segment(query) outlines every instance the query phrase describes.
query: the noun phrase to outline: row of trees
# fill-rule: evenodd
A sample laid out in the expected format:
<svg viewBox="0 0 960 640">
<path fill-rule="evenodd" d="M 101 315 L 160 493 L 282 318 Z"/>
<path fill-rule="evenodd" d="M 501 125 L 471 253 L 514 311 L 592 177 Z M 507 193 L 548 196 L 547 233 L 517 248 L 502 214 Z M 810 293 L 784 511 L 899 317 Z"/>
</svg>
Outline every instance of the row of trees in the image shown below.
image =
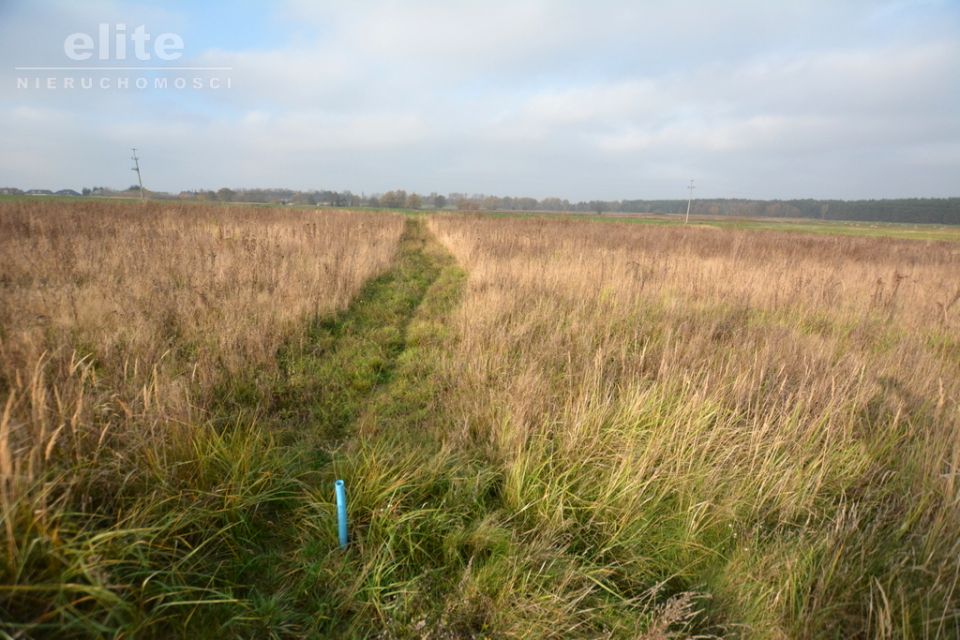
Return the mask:
<svg viewBox="0 0 960 640">
<path fill-rule="evenodd" d="M 348 190 L 344 191 L 319 190 L 313 191 L 298 191 L 287 189 L 235 189 L 222 188 L 217 191 L 186 191 L 179 194 L 180 199 L 193 199 L 209 201 L 306 205 L 341 207 L 370 207 L 420 209 L 425 207 L 440 209 L 446 208 L 448 204 L 447 197 L 436 193 L 425 196 L 400 190 L 371 195 L 355 194 Z"/>
<path fill-rule="evenodd" d="M 423 195 L 403 190 L 392 190 L 381 194 L 359 195 L 349 192 L 324 191 L 302 192 L 287 190 L 236 190 L 222 189 L 217 192 L 204 192 L 207 199 L 224 201 L 277 202 L 323 206 L 374 207 L 397 209 L 445 209 L 467 211 L 505 211 L 568 212 L 600 214 L 634 213 L 681 214 L 686 211 L 687 200 L 595 200 L 574 202 L 554 197 L 539 199 L 528 197 L 504 197 L 480 194 L 451 193 L 446 196 L 435 193 Z M 700 215 L 742 217 L 764 217 L 943 224 L 960 224 L 960 198 L 911 198 L 879 200 L 830 200 L 808 199 L 778 200 L 722 199 L 694 200 L 693 213 Z"/>
<path fill-rule="evenodd" d="M 877 222 L 887 222 L 960 225 L 960 198 L 905 198 L 901 199 L 867 200 L 829 200 L 807 199 L 779 200 L 713 199 L 694 201 L 693 211 L 699 215 L 742 217 L 765 217 Z M 668 201 L 624 201 L 620 203 L 621 211 L 639 211 L 668 214 L 685 212 L 686 200 Z"/>
<path fill-rule="evenodd" d="M 285 204 L 403 209 L 440 209 L 478 211 L 542 211 L 597 212 L 628 210 L 620 207 L 618 203 L 594 201 L 575 203 L 560 198 L 502 197 L 480 194 L 452 193 L 446 196 L 435 192 L 425 195 L 400 189 L 368 195 L 326 190 L 310 191 L 298 191 L 287 189 L 233 189 L 223 188 L 216 191 L 184 191 L 179 194 L 179 198 L 212 201 Z"/>
<path fill-rule="evenodd" d="M 357 207 L 478 211 L 568 212 L 598 214 L 636 213 L 681 214 L 686 210 L 687 200 L 597 200 L 573 202 L 558 198 L 505 197 L 481 194 L 452 193 L 445 195 L 434 193 L 424 195 L 399 189 L 371 195 L 329 190 L 300 191 L 289 189 L 236 189 L 222 188 L 216 191 L 208 190 L 186 191 L 176 195 L 150 191 L 150 197 L 156 199 L 173 198 L 221 202 L 236 202 L 334 207 Z M 960 198 L 907 198 L 879 200 L 841 200 L 799 199 L 787 200 L 703 199 L 694 201 L 692 212 L 697 215 L 744 217 L 765 217 L 940 224 L 960 225 Z M 83 196 L 126 196 L 139 190 L 135 184 L 123 192 L 103 187 L 83 188 Z M 81 195 L 69 190 L 51 192 L 44 190 L 23 191 L 13 188 L 0 189 L 0 194 Z"/>
<path fill-rule="evenodd" d="M 740 217 L 761 217 L 942 224 L 960 224 L 960 198 L 906 198 L 877 200 L 836 200 L 804 199 L 782 200 L 715 199 L 693 200 L 692 212 L 697 215 Z M 688 202 L 682 199 L 670 200 L 648 200 L 582 201 L 573 203 L 565 199 L 553 198 L 536 199 L 457 194 L 451 194 L 449 200 L 459 210 L 549 211 L 606 214 L 628 213 L 684 214 Z"/>
</svg>

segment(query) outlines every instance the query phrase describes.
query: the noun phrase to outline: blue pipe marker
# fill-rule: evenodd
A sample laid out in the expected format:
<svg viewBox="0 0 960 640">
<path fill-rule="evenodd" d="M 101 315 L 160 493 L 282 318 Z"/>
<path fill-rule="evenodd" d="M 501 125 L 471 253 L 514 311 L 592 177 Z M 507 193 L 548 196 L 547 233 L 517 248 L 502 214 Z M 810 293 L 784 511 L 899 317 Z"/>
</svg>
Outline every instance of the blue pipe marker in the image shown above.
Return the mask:
<svg viewBox="0 0 960 640">
<path fill-rule="evenodd" d="M 347 502 L 345 485 L 344 481 L 338 479 L 335 483 L 336 504 L 337 508 L 339 544 L 341 549 L 345 549 L 347 545 L 348 539 Z"/>
</svg>

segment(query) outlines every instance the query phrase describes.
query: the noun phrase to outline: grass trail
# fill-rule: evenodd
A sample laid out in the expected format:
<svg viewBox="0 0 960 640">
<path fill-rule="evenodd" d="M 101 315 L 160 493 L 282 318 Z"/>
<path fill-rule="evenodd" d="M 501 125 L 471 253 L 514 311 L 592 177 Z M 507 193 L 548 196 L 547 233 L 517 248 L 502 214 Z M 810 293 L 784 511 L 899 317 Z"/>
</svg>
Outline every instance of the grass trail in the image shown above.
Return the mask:
<svg viewBox="0 0 960 640">
<path fill-rule="evenodd" d="M 424 250 L 428 240 L 427 232 L 420 221 L 410 219 L 402 239 L 397 265 L 391 271 L 367 284 L 344 315 L 315 322 L 297 344 L 292 344 L 280 354 L 283 377 L 277 386 L 267 420 L 284 428 L 296 439 L 306 439 L 318 449 L 326 451 L 349 435 L 351 426 L 374 393 L 391 380 L 399 357 L 405 347 L 407 327 L 431 283 L 437 278 L 440 268 L 436 259 Z"/>
<path fill-rule="evenodd" d="M 352 559 L 363 553 L 365 498 L 358 479 L 347 470 L 356 456 L 358 435 L 380 425 L 377 414 L 413 416 L 426 397 L 396 390 L 428 389 L 410 383 L 412 343 L 423 338 L 411 324 L 437 281 L 449 277 L 452 260 L 429 235 L 421 219 L 408 219 L 393 269 L 368 283 L 344 313 L 314 322 L 279 351 L 279 374 L 260 370 L 236 377 L 217 391 L 219 399 L 206 422 L 181 429 L 163 448 L 144 447 L 123 465 L 147 471 L 118 487 L 104 486 L 101 500 L 79 512 L 60 512 L 52 519 L 24 504 L 20 538 L 34 541 L 0 569 L 0 637 L 312 637 L 348 628 L 370 590 L 349 571 Z M 353 546 L 346 555 L 338 550 L 331 481 L 340 473 L 347 479 L 351 500 Z"/>
<path fill-rule="evenodd" d="M 242 571 L 233 583 L 249 586 L 241 596 L 247 608 L 224 624 L 230 629 L 250 631 L 262 637 L 348 635 L 383 627 L 385 622 L 378 583 L 389 589 L 400 588 L 394 578 L 374 566 L 380 559 L 367 540 L 382 535 L 375 518 L 392 499 L 382 492 L 397 489 L 392 482 L 364 476 L 371 445 L 380 452 L 425 452 L 425 442 L 415 443 L 426 424 L 436 419 L 436 354 L 447 332 L 446 317 L 458 300 L 464 276 L 447 252 L 430 236 L 421 220 L 412 218 L 408 221 L 395 269 L 369 283 L 344 315 L 314 323 L 302 338 L 280 353 L 282 374 L 271 398 L 260 398 L 260 425 L 267 425 L 296 454 L 304 495 L 271 526 L 272 532 L 247 551 Z M 338 549 L 332 483 L 339 476 L 347 481 L 351 519 L 351 547 L 345 554 Z M 393 465 L 385 459 L 376 463 L 378 473 L 389 473 Z M 402 442 L 413 447 L 395 447 Z"/>
</svg>

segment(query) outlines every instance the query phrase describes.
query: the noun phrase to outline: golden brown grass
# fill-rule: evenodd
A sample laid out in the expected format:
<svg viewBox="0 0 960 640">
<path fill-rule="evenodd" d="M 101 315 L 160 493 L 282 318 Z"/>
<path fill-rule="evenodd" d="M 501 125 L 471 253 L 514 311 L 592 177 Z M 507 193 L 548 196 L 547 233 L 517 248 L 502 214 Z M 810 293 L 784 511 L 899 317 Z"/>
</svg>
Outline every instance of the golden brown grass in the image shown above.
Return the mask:
<svg viewBox="0 0 960 640">
<path fill-rule="evenodd" d="M 951 638 L 960 636 L 960 265 L 960 245 L 897 240 L 566 220 L 435 216 L 427 224 L 460 265 L 416 224 L 394 216 L 185 205 L 0 201 L 0 496 L 4 529 L 0 568 L 0 633 L 66 637 L 161 636 L 552 637 Z M 329 480 L 346 478 L 351 500 L 351 546 L 342 554 L 337 547 Z M 310 322 L 342 309 L 362 291 L 348 313 L 331 322 Z M 341 448 L 317 441 L 345 435 Z M 296 437 L 273 424 L 305 431 Z"/>
<path fill-rule="evenodd" d="M 365 281 L 384 270 L 393 258 L 404 222 L 397 217 L 328 212 L 225 208 L 170 204 L 129 205 L 98 202 L 67 205 L 55 202 L 17 200 L 0 203 L 0 329 L 0 386 L 6 395 L 9 434 L 3 444 L 14 475 L 30 482 L 55 450 L 58 438 L 76 437 L 79 426 L 98 422 L 99 441 L 135 418 L 137 429 L 157 421 L 191 423 L 201 415 L 212 391 L 226 379 L 254 368 L 275 369 L 277 348 L 308 318 L 343 310 Z M 88 357 L 95 354 L 95 368 Z"/>
<path fill-rule="evenodd" d="M 960 249 L 958 245 L 847 237 L 811 237 L 764 232 L 445 216 L 431 219 L 431 228 L 470 273 L 466 297 L 454 320 L 461 339 L 449 367 L 449 401 L 459 428 L 445 436 L 458 447 L 479 447 L 506 475 L 505 500 L 543 544 L 603 566 L 625 599 L 657 585 L 670 592 L 701 592 L 708 600 L 700 627 L 755 637 L 956 637 L 960 632 L 960 413 L 960 278 Z"/>
<path fill-rule="evenodd" d="M 345 308 L 366 281 L 390 267 L 405 223 L 399 216 L 300 210 L 226 208 L 165 203 L 133 204 L 96 201 L 79 203 L 21 199 L 0 201 L 0 492 L 4 529 L 0 611 L 26 622 L 82 620 L 85 605 L 110 600 L 110 570 L 117 564 L 100 548 L 115 538 L 125 553 L 137 553 L 162 519 L 158 514 L 131 516 L 131 501 L 141 494 L 148 505 L 167 503 L 168 524 L 188 511 L 177 503 L 183 490 L 203 492 L 229 480 L 231 473 L 202 467 L 223 451 L 241 474 L 246 456 L 257 455 L 266 445 L 246 429 L 228 431 L 213 429 L 211 408 L 229 398 L 251 393 L 276 370 L 278 348 L 300 334 L 311 318 L 328 316 Z M 182 559 L 189 550 L 169 530 L 155 540 L 167 557 Z M 223 438 L 236 438 L 248 446 L 227 451 Z"/>
</svg>

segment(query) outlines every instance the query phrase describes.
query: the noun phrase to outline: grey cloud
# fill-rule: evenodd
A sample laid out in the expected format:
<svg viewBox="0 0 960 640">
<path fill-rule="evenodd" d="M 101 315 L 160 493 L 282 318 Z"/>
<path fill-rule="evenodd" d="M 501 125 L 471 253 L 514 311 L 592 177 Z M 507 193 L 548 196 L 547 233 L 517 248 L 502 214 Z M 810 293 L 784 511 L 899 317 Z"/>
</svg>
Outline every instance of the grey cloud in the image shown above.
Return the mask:
<svg viewBox="0 0 960 640">
<path fill-rule="evenodd" d="M 946 3 L 800 2 L 785 8 L 779 3 L 493 2 L 434 3 L 430 2 L 314 3 L 303 0 L 285 3 L 278 13 L 295 31 L 287 45 L 266 50 L 201 50 L 198 63 L 234 67 L 232 90 L 180 96 L 168 93 L 95 92 L 85 96 L 13 91 L 11 69 L 0 69 L 0 135 L 5 141 L 0 163 L 0 184 L 67 186 L 100 183 L 126 186 L 126 146 L 144 147 L 145 174 L 154 187 L 166 189 L 229 186 L 329 187 L 373 191 L 399 187 L 423 191 L 474 191 L 573 198 L 678 197 L 691 174 L 700 178 L 704 195 L 775 197 L 852 197 L 956 194 L 960 150 L 960 34 L 956 8 Z M 4 59 L 42 53 L 54 33 L 69 27 L 79 9 L 67 9 L 54 28 L 8 23 L 0 32 L 13 38 L 0 46 Z M 82 14 L 116 15 L 118 3 L 102 3 Z"/>
</svg>

